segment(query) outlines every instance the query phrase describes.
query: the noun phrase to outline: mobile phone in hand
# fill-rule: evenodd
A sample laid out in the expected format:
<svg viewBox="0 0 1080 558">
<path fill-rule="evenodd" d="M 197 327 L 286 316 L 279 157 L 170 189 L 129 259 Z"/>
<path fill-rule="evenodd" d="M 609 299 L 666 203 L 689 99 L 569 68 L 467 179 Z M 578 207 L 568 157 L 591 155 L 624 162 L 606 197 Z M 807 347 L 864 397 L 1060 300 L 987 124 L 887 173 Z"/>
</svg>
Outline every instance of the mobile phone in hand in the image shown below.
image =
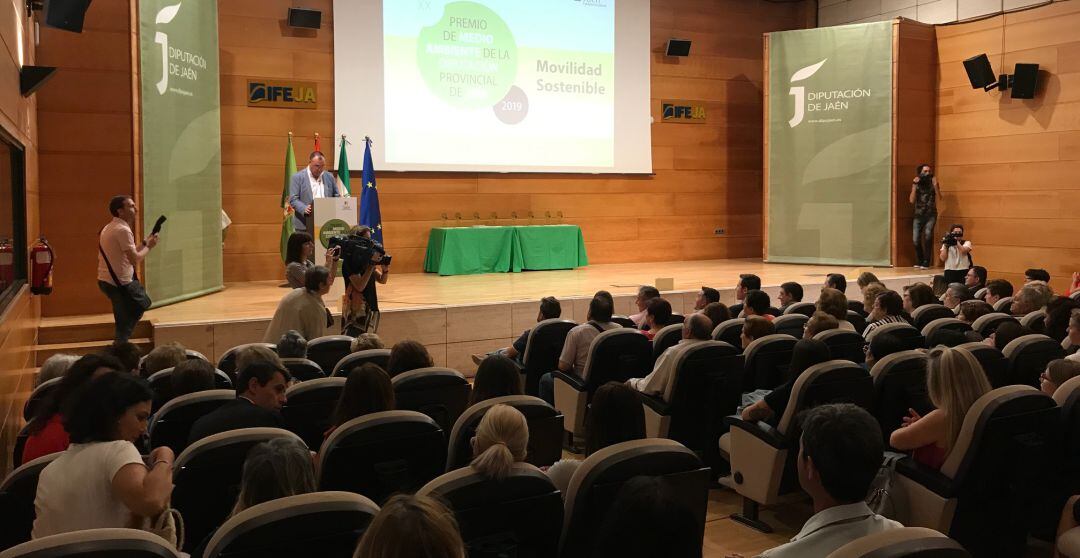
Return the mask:
<svg viewBox="0 0 1080 558">
<path fill-rule="evenodd" d="M 151 235 L 155 235 L 159 233 L 162 227 L 163 223 L 167 220 L 166 216 L 161 215 L 156 221 L 151 233 Z"/>
</svg>

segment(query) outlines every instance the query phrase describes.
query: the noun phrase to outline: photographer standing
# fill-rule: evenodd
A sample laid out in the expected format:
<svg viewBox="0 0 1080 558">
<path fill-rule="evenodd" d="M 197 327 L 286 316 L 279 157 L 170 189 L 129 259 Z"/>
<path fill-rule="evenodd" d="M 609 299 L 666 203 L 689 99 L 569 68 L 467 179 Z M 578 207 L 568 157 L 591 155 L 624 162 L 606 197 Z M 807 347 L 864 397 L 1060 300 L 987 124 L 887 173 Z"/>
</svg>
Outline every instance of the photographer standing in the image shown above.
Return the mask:
<svg viewBox="0 0 1080 558">
<path fill-rule="evenodd" d="M 915 247 L 916 259 L 915 268 L 926 269 L 930 266 L 932 236 L 937 219 L 936 201 L 940 196 L 940 188 L 929 164 L 922 164 L 917 167 L 917 177 L 913 179 L 913 183 L 908 202 L 914 204 L 913 221 L 913 242 Z"/>
<path fill-rule="evenodd" d="M 99 232 L 99 247 L 97 276 L 99 288 L 111 301 L 115 325 L 114 341 L 118 343 L 126 342 L 146 309 L 152 304 L 136 274 L 136 267 L 158 243 L 158 234 L 149 235 L 137 248 L 134 240 L 133 229 L 138 209 L 131 196 L 119 195 L 110 199 L 109 210 L 114 218 Z"/>
<path fill-rule="evenodd" d="M 384 257 L 380 250 L 373 250 L 369 258 L 363 258 L 359 261 L 351 261 L 355 258 L 343 258 L 342 273 L 345 279 L 346 291 L 342 301 L 342 333 L 355 337 L 363 333 L 378 330 L 379 314 L 376 283 L 386 284 L 389 277 L 389 263 L 380 263 Z M 366 238 L 371 243 L 371 229 L 366 226 L 357 226 L 350 232 L 350 236 Z M 390 261 L 388 255 L 385 260 Z"/>
<path fill-rule="evenodd" d="M 959 283 L 964 283 L 966 274 L 973 264 L 970 254 L 972 250 L 972 242 L 963 240 L 964 228 L 959 224 L 953 224 L 950 228 L 950 232 L 944 236 L 939 252 L 939 258 L 944 264 L 944 279 L 946 284 Z"/>
</svg>

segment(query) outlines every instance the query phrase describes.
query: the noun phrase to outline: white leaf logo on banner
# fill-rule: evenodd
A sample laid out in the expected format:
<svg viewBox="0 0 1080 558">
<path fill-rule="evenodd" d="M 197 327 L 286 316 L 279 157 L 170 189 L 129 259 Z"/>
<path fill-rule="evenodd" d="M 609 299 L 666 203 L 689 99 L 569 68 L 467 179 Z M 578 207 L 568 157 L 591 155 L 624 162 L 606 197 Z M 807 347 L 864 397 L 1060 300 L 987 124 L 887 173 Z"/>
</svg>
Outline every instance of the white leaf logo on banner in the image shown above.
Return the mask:
<svg viewBox="0 0 1080 558">
<path fill-rule="evenodd" d="M 167 90 L 168 84 L 168 34 L 159 31 L 155 33 L 154 43 L 161 45 L 162 77 L 160 81 L 156 83 L 156 87 L 160 95 L 164 95 Z M 157 14 L 155 18 L 155 24 L 166 24 L 171 22 L 176 16 L 181 6 L 182 2 L 162 8 Z"/>
<path fill-rule="evenodd" d="M 167 6 L 160 10 L 156 16 L 155 21 L 156 24 L 166 24 L 171 22 L 177 14 L 181 6 L 181 2 L 171 6 Z"/>
<path fill-rule="evenodd" d="M 800 86 L 798 87 L 793 87 L 789 90 L 789 94 L 795 97 L 794 115 L 789 122 L 789 127 L 795 127 L 803 121 L 805 114 L 805 88 Z M 815 64 L 800 69 L 793 74 L 790 81 L 793 83 L 807 79 L 813 75 L 827 62 L 827 58 Z"/>
<path fill-rule="evenodd" d="M 807 165 L 804 171 L 801 184 L 806 185 L 814 182 L 845 177 L 870 169 L 888 158 L 892 154 L 888 148 L 871 150 L 878 156 L 873 158 L 861 157 L 852 157 L 851 153 L 864 151 L 866 145 L 872 145 L 883 137 L 889 137 L 892 122 L 888 122 L 844 137 L 821 149 Z"/>
</svg>

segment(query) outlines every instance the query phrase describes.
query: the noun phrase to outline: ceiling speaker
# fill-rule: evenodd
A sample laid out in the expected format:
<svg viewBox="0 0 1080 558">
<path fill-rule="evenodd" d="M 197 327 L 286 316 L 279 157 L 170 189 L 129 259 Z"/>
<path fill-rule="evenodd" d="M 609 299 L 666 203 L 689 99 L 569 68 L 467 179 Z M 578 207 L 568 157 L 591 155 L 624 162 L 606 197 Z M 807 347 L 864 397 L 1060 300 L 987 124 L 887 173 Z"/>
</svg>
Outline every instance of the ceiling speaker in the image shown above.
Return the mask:
<svg viewBox="0 0 1080 558">
<path fill-rule="evenodd" d="M 81 33 L 83 29 L 85 14 L 92 0 L 44 0 L 44 19 L 47 26 L 72 32 Z"/>
<path fill-rule="evenodd" d="M 1017 99 L 1034 99 L 1038 83 L 1039 65 L 1031 63 L 1017 63 L 1015 66 L 1011 93 L 1011 97 Z"/>
<path fill-rule="evenodd" d="M 963 61 L 969 80 L 973 89 L 987 89 L 987 87 L 997 83 L 998 80 L 994 73 L 987 56 L 985 53 L 970 58 Z"/>
<path fill-rule="evenodd" d="M 321 26 L 321 11 L 307 8 L 289 8 L 288 13 L 288 25 L 292 27 L 312 29 L 319 29 Z"/>
<path fill-rule="evenodd" d="M 28 96 L 32 94 L 42 86 L 55 74 L 56 67 L 24 65 L 20 71 L 20 91 L 23 96 Z"/>
<path fill-rule="evenodd" d="M 692 41 L 683 39 L 673 39 L 668 40 L 666 48 L 666 55 L 669 56 L 684 57 L 689 55 Z"/>
</svg>

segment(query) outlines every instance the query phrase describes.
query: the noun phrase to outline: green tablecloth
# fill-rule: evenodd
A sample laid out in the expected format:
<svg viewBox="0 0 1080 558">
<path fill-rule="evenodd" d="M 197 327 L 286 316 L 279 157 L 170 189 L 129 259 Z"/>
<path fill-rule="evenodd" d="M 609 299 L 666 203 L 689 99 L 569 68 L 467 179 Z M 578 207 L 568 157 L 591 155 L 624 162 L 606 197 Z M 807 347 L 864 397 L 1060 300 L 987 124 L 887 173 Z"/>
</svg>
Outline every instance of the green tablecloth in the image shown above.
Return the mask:
<svg viewBox="0 0 1080 558">
<path fill-rule="evenodd" d="M 536 226 L 495 226 L 444 228 L 432 228 L 425 257 L 424 270 L 442 275 L 455 275 L 529 270 L 569 269 L 589 264 L 580 227 L 573 225 L 540 225 Z"/>
</svg>

